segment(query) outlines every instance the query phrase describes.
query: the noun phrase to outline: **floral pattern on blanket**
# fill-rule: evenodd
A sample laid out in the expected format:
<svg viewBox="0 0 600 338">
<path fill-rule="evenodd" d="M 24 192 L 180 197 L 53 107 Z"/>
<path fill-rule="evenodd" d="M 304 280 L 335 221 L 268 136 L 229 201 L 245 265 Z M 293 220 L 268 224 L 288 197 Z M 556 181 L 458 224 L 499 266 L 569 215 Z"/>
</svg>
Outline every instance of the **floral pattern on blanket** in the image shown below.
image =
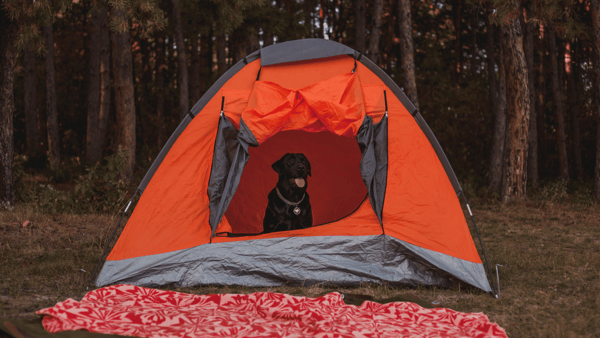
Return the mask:
<svg viewBox="0 0 600 338">
<path fill-rule="evenodd" d="M 46 330 L 53 333 L 68 330 L 85 330 L 100 333 L 142 337 L 406 337 L 507 337 L 504 330 L 481 313 L 463 313 L 444 308 L 426 309 L 414 303 L 402 302 L 383 304 L 367 301 L 360 306 L 346 305 L 340 293 L 331 293 L 319 298 L 298 297 L 285 294 L 262 292 L 245 295 L 232 294 L 194 295 L 128 285 L 115 285 L 91 291 L 80 302 L 70 299 L 36 313 L 44 315 L 43 324 Z"/>
</svg>

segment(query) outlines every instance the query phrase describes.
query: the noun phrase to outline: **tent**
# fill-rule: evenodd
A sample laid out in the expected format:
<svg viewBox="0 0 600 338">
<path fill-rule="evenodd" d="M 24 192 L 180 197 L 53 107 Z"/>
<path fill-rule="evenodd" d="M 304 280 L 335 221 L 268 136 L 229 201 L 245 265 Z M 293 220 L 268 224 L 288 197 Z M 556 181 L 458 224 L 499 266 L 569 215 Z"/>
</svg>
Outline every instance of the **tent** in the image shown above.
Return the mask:
<svg viewBox="0 0 600 338">
<path fill-rule="evenodd" d="M 172 284 L 184 286 L 212 284 L 257 286 L 334 284 L 349 285 L 369 283 L 451 286 L 461 281 L 491 293 L 483 265 L 468 228 L 459 199 L 462 189 L 442 149 L 421 115 L 391 78 L 367 58 L 350 48 L 336 42 L 318 39 L 305 39 L 272 45 L 251 54 L 228 70 L 207 92 L 182 121 L 154 162 L 138 188 L 139 201 L 95 281 L 97 286 L 119 283 L 153 286 Z M 278 177 L 270 165 L 287 152 L 304 153 L 312 164 L 309 188 L 315 226 L 307 229 L 261 234 L 268 192 L 275 186 Z"/>
</svg>

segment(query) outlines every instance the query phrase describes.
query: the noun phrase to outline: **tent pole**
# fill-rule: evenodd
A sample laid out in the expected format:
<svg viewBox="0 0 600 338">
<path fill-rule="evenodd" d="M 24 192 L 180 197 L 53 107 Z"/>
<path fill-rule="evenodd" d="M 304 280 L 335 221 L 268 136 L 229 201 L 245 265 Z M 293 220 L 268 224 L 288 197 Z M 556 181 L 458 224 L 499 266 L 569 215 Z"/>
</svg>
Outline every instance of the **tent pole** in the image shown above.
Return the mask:
<svg viewBox="0 0 600 338">
<path fill-rule="evenodd" d="M 112 234 L 106 245 L 104 250 L 88 283 L 86 287 L 87 291 L 93 280 L 106 252 L 112 241 L 114 236 L 129 208 L 133 200 L 140 190 L 138 189 L 131 198 L 128 203 L 119 221 L 114 229 Z"/>
<path fill-rule="evenodd" d="M 462 196 L 465 202 L 470 215 L 477 234 L 479 239 L 480 244 L 481 246 L 485 261 L 488 271 L 492 285 L 492 288 L 494 292 L 495 296 L 493 297 L 498 298 L 498 293 L 493 281 L 493 275 L 490 268 L 487 258 L 482 240 L 475 221 L 473 214 L 471 210 L 467 199 L 463 191 L 461 189 L 459 193 L 462 195 Z"/>
</svg>

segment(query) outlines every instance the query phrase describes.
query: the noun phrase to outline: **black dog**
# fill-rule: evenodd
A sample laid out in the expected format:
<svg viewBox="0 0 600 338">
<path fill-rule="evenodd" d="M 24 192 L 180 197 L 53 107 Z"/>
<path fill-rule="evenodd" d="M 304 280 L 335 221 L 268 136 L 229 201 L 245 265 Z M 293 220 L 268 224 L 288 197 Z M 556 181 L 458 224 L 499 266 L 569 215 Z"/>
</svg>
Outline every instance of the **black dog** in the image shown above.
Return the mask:
<svg viewBox="0 0 600 338">
<path fill-rule="evenodd" d="M 271 166 L 280 176 L 275 188 L 268 195 L 268 202 L 263 223 L 263 232 L 266 233 L 307 228 L 312 226 L 313 220 L 309 196 L 306 192 L 307 188 L 307 176 L 311 176 L 311 169 L 309 161 L 304 154 L 298 153 L 288 153 Z"/>
</svg>

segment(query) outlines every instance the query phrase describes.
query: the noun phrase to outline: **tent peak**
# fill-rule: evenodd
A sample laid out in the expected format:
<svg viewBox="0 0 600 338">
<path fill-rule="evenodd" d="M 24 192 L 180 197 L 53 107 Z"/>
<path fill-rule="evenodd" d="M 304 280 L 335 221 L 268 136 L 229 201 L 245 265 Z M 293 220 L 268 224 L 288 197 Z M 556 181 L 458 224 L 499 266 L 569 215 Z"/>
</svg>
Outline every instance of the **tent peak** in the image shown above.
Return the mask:
<svg viewBox="0 0 600 338">
<path fill-rule="evenodd" d="M 315 38 L 288 41 L 271 45 L 264 48 L 260 49 L 261 65 L 265 66 L 283 63 L 308 60 L 323 58 L 342 55 L 354 55 L 357 53 L 351 48 L 335 41 Z"/>
</svg>

